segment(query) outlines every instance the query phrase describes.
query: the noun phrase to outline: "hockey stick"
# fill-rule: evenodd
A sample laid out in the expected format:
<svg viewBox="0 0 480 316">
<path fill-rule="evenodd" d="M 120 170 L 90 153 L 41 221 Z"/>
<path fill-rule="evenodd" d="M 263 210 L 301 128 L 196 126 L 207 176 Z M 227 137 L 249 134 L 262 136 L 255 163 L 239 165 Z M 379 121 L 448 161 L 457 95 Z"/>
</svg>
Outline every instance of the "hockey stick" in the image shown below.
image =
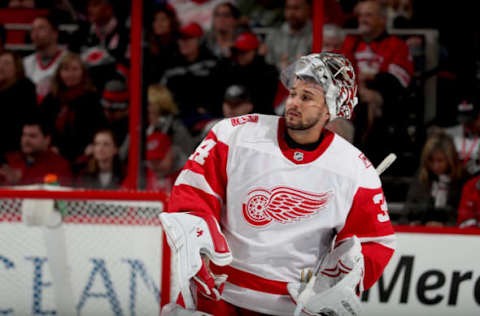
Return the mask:
<svg viewBox="0 0 480 316">
<path fill-rule="evenodd" d="M 376 171 L 378 175 L 381 175 L 386 169 L 390 167 L 391 164 L 395 161 L 397 157 L 394 153 L 390 153 L 390 154 L 386 156 L 382 162 L 376 167 Z"/>
</svg>

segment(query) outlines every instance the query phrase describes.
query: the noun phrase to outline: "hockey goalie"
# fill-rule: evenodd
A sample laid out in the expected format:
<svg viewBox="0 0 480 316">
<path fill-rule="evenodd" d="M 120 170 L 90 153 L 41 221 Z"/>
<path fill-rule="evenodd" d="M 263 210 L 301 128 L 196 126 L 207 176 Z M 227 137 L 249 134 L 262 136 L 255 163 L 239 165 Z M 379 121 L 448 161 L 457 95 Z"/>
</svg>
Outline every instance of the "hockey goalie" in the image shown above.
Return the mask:
<svg viewBox="0 0 480 316">
<path fill-rule="evenodd" d="M 289 90 L 284 117 L 253 114 L 220 121 L 209 133 L 189 159 L 176 182 L 169 203 L 169 212 L 161 214 L 161 222 L 176 261 L 174 268 L 180 289 L 178 298 L 161 312 L 165 315 L 360 315 L 359 294 L 375 283 L 393 254 L 395 239 L 379 177 L 374 167 L 363 153 L 339 136 L 324 128 L 328 121 L 340 117 L 349 119 L 357 102 L 355 74 L 352 65 L 344 56 L 330 53 L 305 55 L 282 72 L 282 81 Z"/>
</svg>

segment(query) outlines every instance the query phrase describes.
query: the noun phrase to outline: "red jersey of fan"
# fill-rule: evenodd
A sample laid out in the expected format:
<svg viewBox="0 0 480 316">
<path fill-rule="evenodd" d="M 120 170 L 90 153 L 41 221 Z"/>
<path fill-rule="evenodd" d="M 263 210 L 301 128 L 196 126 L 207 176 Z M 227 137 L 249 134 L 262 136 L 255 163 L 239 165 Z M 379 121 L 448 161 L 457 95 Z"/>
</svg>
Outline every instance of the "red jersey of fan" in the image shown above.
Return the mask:
<svg viewBox="0 0 480 316">
<path fill-rule="evenodd" d="M 324 129 L 322 142 L 314 149 L 310 151 L 290 147 L 285 140 L 285 120 L 277 116 L 259 115 L 254 114 L 223 120 L 216 124 L 189 159 L 176 181 L 169 202 L 169 211 L 196 211 L 213 213 L 227 239 L 234 258 L 229 267 L 212 267 L 214 273 L 225 273 L 229 275 L 223 294 L 223 299 L 236 306 L 267 314 L 292 315 L 296 306 L 288 295 L 286 286 L 288 282 L 299 282 L 302 269 L 314 267 L 327 252 L 334 238 L 338 242 L 356 235 L 362 243 L 362 251 L 365 257 L 365 272 L 364 285 L 367 289 L 378 279 L 394 251 L 394 235 L 380 181 L 374 167 L 360 151 L 342 138 Z"/>
<path fill-rule="evenodd" d="M 461 227 L 474 227 L 480 224 L 480 176 L 476 176 L 468 181 L 464 186 L 462 192 L 461 199 L 458 211 L 457 225 Z"/>
<path fill-rule="evenodd" d="M 21 170 L 21 177 L 19 185 L 40 184 L 44 183 L 44 177 L 48 174 L 53 174 L 57 175 L 59 184 L 63 186 L 70 186 L 72 183 L 72 175 L 68 161 L 58 154 L 49 149 L 48 150 L 35 154 L 35 160 L 31 162 L 27 161 L 23 153 L 19 151 L 6 154 L 7 164 L 12 168 Z M 0 181 L 7 185 L 12 183 L 6 183 L 6 180 L 0 177 Z"/>
<path fill-rule="evenodd" d="M 345 39 L 342 51 L 345 56 L 351 61 L 355 68 L 356 73 L 363 73 L 375 75 L 381 72 L 385 73 L 389 73 L 399 80 L 403 87 L 408 87 L 414 70 L 413 62 L 407 44 L 401 39 L 395 36 L 384 33 L 375 40 L 368 42 L 364 40 L 358 35 L 348 35 Z"/>
</svg>

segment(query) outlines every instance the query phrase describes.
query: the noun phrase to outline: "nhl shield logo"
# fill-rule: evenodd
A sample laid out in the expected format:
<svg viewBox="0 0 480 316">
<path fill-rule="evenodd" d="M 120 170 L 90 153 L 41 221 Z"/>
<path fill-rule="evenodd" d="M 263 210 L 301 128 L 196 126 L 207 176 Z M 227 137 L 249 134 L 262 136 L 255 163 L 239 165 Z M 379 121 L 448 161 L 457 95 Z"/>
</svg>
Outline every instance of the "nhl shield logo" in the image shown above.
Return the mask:
<svg viewBox="0 0 480 316">
<path fill-rule="evenodd" d="M 304 154 L 301 152 L 294 152 L 293 159 L 296 161 L 302 161 L 304 158 Z"/>
</svg>

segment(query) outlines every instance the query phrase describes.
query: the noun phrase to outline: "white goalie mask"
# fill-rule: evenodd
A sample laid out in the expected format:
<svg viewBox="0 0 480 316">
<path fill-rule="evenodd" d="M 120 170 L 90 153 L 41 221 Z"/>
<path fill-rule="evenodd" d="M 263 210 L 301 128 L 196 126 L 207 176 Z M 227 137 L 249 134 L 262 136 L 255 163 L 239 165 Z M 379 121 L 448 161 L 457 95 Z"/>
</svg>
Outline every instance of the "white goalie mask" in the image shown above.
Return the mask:
<svg viewBox="0 0 480 316">
<path fill-rule="evenodd" d="M 350 119 L 354 108 L 358 101 L 356 96 L 357 92 L 357 85 L 353 66 L 347 58 L 342 55 L 333 53 L 324 52 L 316 54 L 312 54 L 302 57 L 281 72 L 281 80 L 287 89 L 291 88 L 296 78 L 307 81 L 310 81 L 320 85 L 324 90 L 326 102 L 329 110 L 331 120 L 337 117 L 342 117 L 346 119 Z"/>
</svg>

